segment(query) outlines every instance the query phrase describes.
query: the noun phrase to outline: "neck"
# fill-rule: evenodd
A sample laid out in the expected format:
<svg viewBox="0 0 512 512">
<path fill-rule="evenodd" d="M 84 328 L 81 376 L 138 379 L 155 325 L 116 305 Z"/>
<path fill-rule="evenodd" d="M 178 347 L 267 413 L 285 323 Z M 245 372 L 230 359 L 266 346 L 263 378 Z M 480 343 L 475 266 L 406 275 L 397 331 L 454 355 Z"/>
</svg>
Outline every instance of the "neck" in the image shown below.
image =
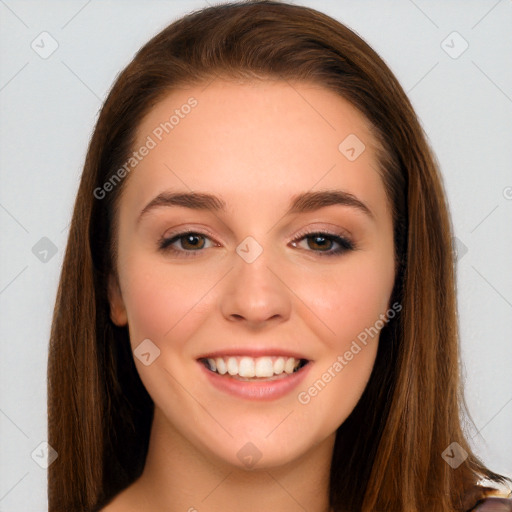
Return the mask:
<svg viewBox="0 0 512 512">
<path fill-rule="evenodd" d="M 219 459 L 201 452 L 170 425 L 160 410 L 155 408 L 148 453 L 143 474 L 134 484 L 132 496 L 139 505 L 138 510 L 150 511 L 157 510 L 199 512 L 223 512 L 239 510 L 242 504 L 245 512 L 272 510 L 282 512 L 305 510 L 312 512 L 329 512 L 329 475 L 335 434 L 313 447 L 299 458 L 278 467 L 243 469 L 231 465 Z"/>
</svg>

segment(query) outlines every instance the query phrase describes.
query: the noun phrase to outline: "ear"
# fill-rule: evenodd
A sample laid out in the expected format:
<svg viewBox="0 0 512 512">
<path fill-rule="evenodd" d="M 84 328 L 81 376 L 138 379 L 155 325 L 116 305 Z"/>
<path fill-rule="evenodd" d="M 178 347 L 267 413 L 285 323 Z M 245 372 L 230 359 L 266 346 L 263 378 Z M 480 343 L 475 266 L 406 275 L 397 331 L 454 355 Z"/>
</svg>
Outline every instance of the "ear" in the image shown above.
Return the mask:
<svg viewBox="0 0 512 512">
<path fill-rule="evenodd" d="M 119 327 L 127 325 L 127 315 L 125 306 L 123 301 L 121 292 L 117 278 L 111 273 L 108 280 L 108 297 L 110 305 L 110 316 L 113 323 Z"/>
</svg>

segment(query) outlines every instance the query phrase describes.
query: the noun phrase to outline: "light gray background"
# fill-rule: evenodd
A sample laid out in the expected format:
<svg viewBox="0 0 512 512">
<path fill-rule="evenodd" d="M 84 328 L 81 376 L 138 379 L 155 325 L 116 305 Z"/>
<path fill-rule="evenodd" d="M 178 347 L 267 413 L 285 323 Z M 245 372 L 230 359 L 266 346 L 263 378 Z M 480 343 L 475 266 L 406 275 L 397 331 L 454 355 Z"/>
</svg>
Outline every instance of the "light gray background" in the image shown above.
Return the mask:
<svg viewBox="0 0 512 512">
<path fill-rule="evenodd" d="M 175 18 L 191 10 L 208 5 L 206 1 L 26 1 L 0 0 L 1 32 L 0 108 L 1 112 L 0 170 L 1 174 L 0 213 L 1 238 L 0 303 L 1 310 L 0 511 L 46 511 L 46 471 L 33 461 L 30 454 L 46 439 L 46 369 L 49 328 L 71 211 L 87 145 L 103 99 L 115 78 L 143 43 Z M 440 162 L 451 209 L 459 251 L 458 288 L 466 397 L 476 428 L 468 428 L 473 447 L 491 469 L 512 476 L 512 346 L 509 335 L 512 330 L 512 222 L 512 4 L 511 0 L 451 1 L 295 1 L 300 4 L 312 6 L 344 22 L 369 42 L 391 67 L 409 95 Z M 44 263 L 31 250 L 42 237 L 48 237 L 58 251 Z M 45 60 L 30 45 L 49 48 L 50 40 L 40 41 L 44 30 L 59 44 L 57 50 Z M 468 49 L 458 56 L 466 40 Z"/>
</svg>

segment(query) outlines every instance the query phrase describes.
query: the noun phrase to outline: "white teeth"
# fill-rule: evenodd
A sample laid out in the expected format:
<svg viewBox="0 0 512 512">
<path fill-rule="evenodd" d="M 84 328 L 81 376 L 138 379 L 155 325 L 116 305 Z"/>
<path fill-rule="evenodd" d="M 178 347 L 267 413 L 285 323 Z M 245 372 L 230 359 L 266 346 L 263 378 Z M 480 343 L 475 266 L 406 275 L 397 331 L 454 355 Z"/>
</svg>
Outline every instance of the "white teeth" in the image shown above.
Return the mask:
<svg viewBox="0 0 512 512">
<path fill-rule="evenodd" d="M 255 367 L 255 363 L 253 358 L 247 357 L 242 357 L 239 364 L 238 371 L 239 376 L 248 378 L 256 376 Z"/>
<path fill-rule="evenodd" d="M 271 357 L 261 357 L 256 360 L 255 369 L 255 373 L 257 377 L 270 377 L 274 375 L 273 364 Z"/>
<path fill-rule="evenodd" d="M 267 378 L 284 373 L 291 374 L 297 369 L 300 364 L 300 359 L 296 359 L 292 357 L 274 356 L 267 356 L 256 358 L 245 356 L 231 356 L 226 358 L 220 357 L 207 359 L 208 367 L 213 371 L 221 375 L 225 375 L 227 373 L 232 376 L 236 375 L 245 378 Z"/>
<path fill-rule="evenodd" d="M 277 358 L 273 365 L 274 373 L 278 375 L 282 373 L 284 371 L 285 363 L 284 358 L 282 357 L 278 357 L 280 358 Z"/>
<path fill-rule="evenodd" d="M 216 371 L 222 375 L 224 375 L 226 372 L 227 374 L 227 367 L 225 362 L 224 359 L 220 358 L 216 358 L 215 360 L 216 366 Z"/>
<path fill-rule="evenodd" d="M 227 362 L 227 368 L 228 372 L 230 375 L 234 375 L 238 374 L 238 364 L 236 358 L 232 357 L 230 357 Z"/>
<path fill-rule="evenodd" d="M 289 374 L 293 373 L 295 363 L 295 359 L 293 358 L 288 358 L 286 362 L 284 367 L 284 371 Z"/>
</svg>

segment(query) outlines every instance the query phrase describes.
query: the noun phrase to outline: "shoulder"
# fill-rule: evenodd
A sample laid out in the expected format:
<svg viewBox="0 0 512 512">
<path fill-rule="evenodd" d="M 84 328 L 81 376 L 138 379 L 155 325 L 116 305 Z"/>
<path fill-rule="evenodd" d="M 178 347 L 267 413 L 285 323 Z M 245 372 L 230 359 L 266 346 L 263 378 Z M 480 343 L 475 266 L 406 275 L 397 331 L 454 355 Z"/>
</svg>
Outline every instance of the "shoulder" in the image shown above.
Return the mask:
<svg viewBox="0 0 512 512">
<path fill-rule="evenodd" d="M 502 497 L 489 497 L 480 501 L 470 512 L 512 512 L 512 498 Z"/>
</svg>

